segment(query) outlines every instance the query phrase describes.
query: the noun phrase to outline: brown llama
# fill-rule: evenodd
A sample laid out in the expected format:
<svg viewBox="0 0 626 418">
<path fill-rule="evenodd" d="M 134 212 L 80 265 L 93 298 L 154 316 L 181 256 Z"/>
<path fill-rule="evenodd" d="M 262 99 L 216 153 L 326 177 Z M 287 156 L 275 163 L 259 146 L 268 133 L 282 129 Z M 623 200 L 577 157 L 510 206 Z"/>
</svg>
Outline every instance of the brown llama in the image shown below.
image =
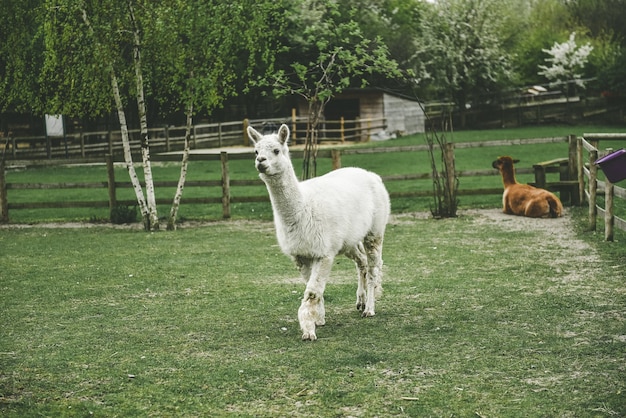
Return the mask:
<svg viewBox="0 0 626 418">
<path fill-rule="evenodd" d="M 502 176 L 504 188 L 503 199 L 503 213 L 536 218 L 559 217 L 562 215 L 563 209 L 562 203 L 555 194 L 543 189 L 538 188 L 525 184 L 521 184 L 517 182 L 515 176 L 514 163 L 518 163 L 520 160 L 514 160 L 508 156 L 501 156 L 492 163 L 493 168 L 498 169 Z"/>
</svg>

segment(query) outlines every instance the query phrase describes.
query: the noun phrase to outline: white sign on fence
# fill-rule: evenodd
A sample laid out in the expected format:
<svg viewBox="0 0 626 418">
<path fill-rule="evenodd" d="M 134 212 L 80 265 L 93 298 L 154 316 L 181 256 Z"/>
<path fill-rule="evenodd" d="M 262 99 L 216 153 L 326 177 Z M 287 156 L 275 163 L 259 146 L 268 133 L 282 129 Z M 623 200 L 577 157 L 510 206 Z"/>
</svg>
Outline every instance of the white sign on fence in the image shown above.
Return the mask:
<svg viewBox="0 0 626 418">
<path fill-rule="evenodd" d="M 46 132 L 47 136 L 52 137 L 64 137 L 64 132 L 63 115 L 50 115 L 46 114 L 45 116 Z"/>
</svg>

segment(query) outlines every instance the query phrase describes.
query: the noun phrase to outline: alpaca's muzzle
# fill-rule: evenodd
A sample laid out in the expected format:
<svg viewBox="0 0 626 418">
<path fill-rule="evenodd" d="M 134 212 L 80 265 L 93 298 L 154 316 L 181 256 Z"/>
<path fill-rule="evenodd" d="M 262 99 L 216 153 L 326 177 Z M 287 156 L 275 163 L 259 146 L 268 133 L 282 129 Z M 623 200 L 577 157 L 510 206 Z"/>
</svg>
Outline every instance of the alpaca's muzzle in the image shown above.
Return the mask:
<svg viewBox="0 0 626 418">
<path fill-rule="evenodd" d="M 264 173 L 266 172 L 268 167 L 265 163 L 267 159 L 266 157 L 258 156 L 256 160 L 256 168 L 260 173 Z"/>
</svg>

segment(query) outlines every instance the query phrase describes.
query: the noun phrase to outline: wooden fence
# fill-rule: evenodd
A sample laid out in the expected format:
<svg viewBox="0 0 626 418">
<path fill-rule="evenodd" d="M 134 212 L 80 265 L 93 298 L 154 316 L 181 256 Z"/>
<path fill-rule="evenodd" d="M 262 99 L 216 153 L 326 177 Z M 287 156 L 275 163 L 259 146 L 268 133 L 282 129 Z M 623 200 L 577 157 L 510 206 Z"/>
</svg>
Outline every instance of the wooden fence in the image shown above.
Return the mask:
<svg viewBox="0 0 626 418">
<path fill-rule="evenodd" d="M 626 134 L 583 134 L 583 137 L 578 139 L 579 181 L 580 193 L 588 199 L 589 207 L 589 230 L 596 230 L 597 218 L 598 213 L 604 215 L 605 231 L 605 240 L 609 241 L 613 241 L 614 237 L 614 227 L 626 231 L 626 220 L 615 215 L 614 211 L 615 205 L 614 197 L 626 199 L 626 189 L 617 186 L 613 184 L 607 179 L 603 181 L 598 179 L 598 168 L 595 163 L 597 159 L 607 154 L 610 150 L 600 151 L 598 148 L 601 140 L 626 140 Z M 601 207 L 598 203 L 598 193 L 604 193 L 604 207 Z M 585 151 L 589 154 L 586 159 L 584 155 Z M 587 180 L 587 186 L 585 189 L 585 180 Z M 583 162 L 588 161 L 588 165 Z"/>
<path fill-rule="evenodd" d="M 6 183 L 4 167 L 0 167 L 0 222 L 9 222 L 9 211 L 32 208 L 74 208 L 107 207 L 111 210 L 118 205 L 135 205 L 135 201 L 118 200 L 117 191 L 121 188 L 131 188 L 131 182 L 122 182 L 115 178 L 112 157 L 106 159 L 108 177 L 101 182 L 81 183 L 40 183 L 36 184 L 18 183 Z M 233 188 L 262 184 L 259 179 L 243 180 L 230 179 L 229 170 L 229 160 L 242 159 L 254 160 L 253 151 L 246 151 L 242 153 L 220 153 L 190 154 L 190 161 L 210 160 L 221 162 L 221 180 L 205 181 L 186 181 L 185 189 L 196 187 L 221 189 L 221 197 L 213 198 L 183 198 L 181 204 L 218 204 L 222 206 L 222 214 L 225 219 L 231 217 L 231 203 L 265 202 L 270 200 L 266 193 L 256 196 L 233 196 L 231 192 Z M 12 203 L 8 201 L 7 190 L 43 189 L 50 190 L 82 188 L 99 188 L 108 190 L 108 199 L 99 201 L 59 201 Z M 324 147 L 318 151 L 318 158 L 331 158 L 333 168 L 341 167 L 341 155 L 389 153 L 428 152 L 428 145 L 364 148 L 352 148 L 336 149 Z M 453 144 L 447 150 L 449 159 L 454 159 L 454 149 L 511 145 L 540 144 L 568 142 L 571 149 L 576 147 L 576 136 L 476 142 Z M 517 174 L 535 173 L 535 180 L 544 181 L 543 187 L 557 189 L 562 186 L 562 182 L 545 182 L 545 172 L 559 172 L 559 167 L 543 167 L 539 170 L 535 168 L 517 168 Z M 382 178 L 386 183 L 393 182 L 403 182 L 431 178 L 432 173 L 418 173 L 386 176 Z M 458 195 L 479 195 L 502 194 L 502 187 L 492 188 L 460 189 Z M 486 176 L 499 176 L 497 169 L 457 171 L 455 175 L 459 177 Z M 428 190 L 420 191 L 416 190 L 405 192 L 391 192 L 391 198 L 403 198 L 432 197 L 432 191 Z M 180 161 L 180 154 L 153 155 L 152 161 Z M 86 160 L 47 160 L 38 162 L 39 165 L 64 164 L 84 162 Z M 178 181 L 155 182 L 155 187 L 176 187 Z M 294 158 L 302 158 L 302 151 L 292 149 L 291 153 Z M 158 199 L 157 204 L 170 204 L 172 199 Z M 576 152 L 570 152 L 570 158 L 576 158 Z"/>
<path fill-rule="evenodd" d="M 57 137 L 40 136 L 32 137 L 8 137 L 5 143 L 0 144 L 0 148 L 7 159 L 22 160 L 102 157 L 104 155 L 123 155 L 123 150 L 120 131 L 101 131 L 97 132 L 84 132 Z M 282 123 L 289 124 L 294 144 L 304 140 L 306 132 L 306 119 L 294 115 L 290 118 L 270 120 L 250 120 L 194 125 L 192 130 L 190 148 L 195 149 L 249 144 L 246 129 L 250 124 L 261 130 L 270 130 Z M 348 120 L 327 120 L 322 123 L 319 130 L 319 138 L 320 142 L 331 141 L 341 142 L 352 141 L 368 141 L 373 134 L 385 129 L 386 123 L 384 118 Z M 150 148 L 152 153 L 178 151 L 184 149 L 185 126 L 172 127 L 149 128 Z M 129 130 L 131 150 L 138 153 L 140 149 L 140 130 Z"/>
</svg>

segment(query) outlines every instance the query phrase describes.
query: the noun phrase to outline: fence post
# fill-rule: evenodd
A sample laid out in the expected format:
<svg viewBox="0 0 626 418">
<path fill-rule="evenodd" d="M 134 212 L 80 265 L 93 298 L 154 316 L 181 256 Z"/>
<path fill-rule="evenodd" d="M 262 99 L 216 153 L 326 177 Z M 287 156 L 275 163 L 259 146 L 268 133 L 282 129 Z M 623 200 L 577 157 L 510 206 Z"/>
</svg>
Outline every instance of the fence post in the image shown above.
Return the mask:
<svg viewBox="0 0 626 418">
<path fill-rule="evenodd" d="M 345 123 L 343 115 L 340 119 L 340 130 L 341 142 L 344 143 L 345 143 Z"/>
<path fill-rule="evenodd" d="M 218 144 L 221 149 L 222 146 L 222 126 L 221 122 L 218 122 Z"/>
<path fill-rule="evenodd" d="M 227 219 L 231 217 L 230 202 L 230 180 L 229 175 L 228 156 L 227 152 L 222 151 L 220 154 L 221 165 L 222 179 L 222 198 L 223 218 Z"/>
<path fill-rule="evenodd" d="M 589 227 L 588 227 L 590 231 L 596 231 L 597 206 L 596 208 L 597 200 L 597 166 L 594 164 L 598 157 L 598 153 L 597 149 L 595 149 L 591 151 L 590 150 L 589 163 Z"/>
<path fill-rule="evenodd" d="M 51 137 L 47 135 L 47 132 L 45 137 L 46 145 L 46 154 L 48 159 L 51 159 L 52 157 L 52 146 Z"/>
<path fill-rule="evenodd" d="M 291 140 L 292 140 L 291 144 L 296 144 L 296 137 L 297 139 L 296 133 L 297 125 L 296 108 L 292 108 L 291 116 L 292 122 L 292 127 L 291 132 L 292 136 Z"/>
<path fill-rule="evenodd" d="M 606 178 L 605 183 L 605 241 L 614 241 L 614 185 Z"/>
<path fill-rule="evenodd" d="M 249 119 L 245 118 L 243 121 L 243 128 L 242 132 L 243 138 L 243 142 L 244 146 L 248 146 L 250 145 L 249 138 L 247 133 L 247 129 L 249 125 Z"/>
<path fill-rule="evenodd" d="M 567 180 L 571 180 L 578 179 L 578 165 L 577 161 L 578 155 L 578 150 L 577 135 L 568 135 L 568 153 Z M 573 205 L 580 205 L 581 199 L 579 192 L 579 188 L 570 191 L 570 203 Z"/>
<path fill-rule="evenodd" d="M 4 159 L 0 159 L 0 223 L 7 223 L 9 220 L 8 209 L 7 190 L 5 176 L 5 164 Z"/>
<path fill-rule="evenodd" d="M 112 131 L 113 130 L 109 129 L 107 135 L 108 144 L 109 150 L 109 155 L 113 155 L 113 138 Z"/>
<path fill-rule="evenodd" d="M 116 194 L 116 187 L 115 180 L 114 167 L 113 156 L 110 154 L 106 154 L 107 179 L 108 190 L 109 204 L 109 219 L 112 219 L 114 209 L 117 205 Z"/>
<path fill-rule="evenodd" d="M 584 155 L 583 150 L 584 152 L 582 141 L 582 137 L 577 139 L 577 167 L 578 189 L 579 199 L 581 206 L 585 200 L 585 186 L 584 163 Z"/>
<path fill-rule="evenodd" d="M 84 132 L 81 131 L 79 135 L 80 143 L 81 155 L 84 159 L 86 155 L 85 148 L 85 139 Z"/>
<path fill-rule="evenodd" d="M 454 144 L 450 142 L 445 142 L 444 156 L 446 177 L 448 193 L 446 193 L 444 197 L 447 201 L 448 209 L 454 212 L 452 214 L 456 215 L 456 176 L 455 167 Z"/>
<path fill-rule="evenodd" d="M 331 151 L 332 165 L 332 170 L 335 170 L 341 168 L 341 151 L 337 149 L 332 149 Z"/>
<path fill-rule="evenodd" d="M 170 152 L 171 148 L 170 141 L 169 126 L 166 124 L 164 127 L 165 140 L 166 144 L 166 151 L 169 152 Z"/>
</svg>

